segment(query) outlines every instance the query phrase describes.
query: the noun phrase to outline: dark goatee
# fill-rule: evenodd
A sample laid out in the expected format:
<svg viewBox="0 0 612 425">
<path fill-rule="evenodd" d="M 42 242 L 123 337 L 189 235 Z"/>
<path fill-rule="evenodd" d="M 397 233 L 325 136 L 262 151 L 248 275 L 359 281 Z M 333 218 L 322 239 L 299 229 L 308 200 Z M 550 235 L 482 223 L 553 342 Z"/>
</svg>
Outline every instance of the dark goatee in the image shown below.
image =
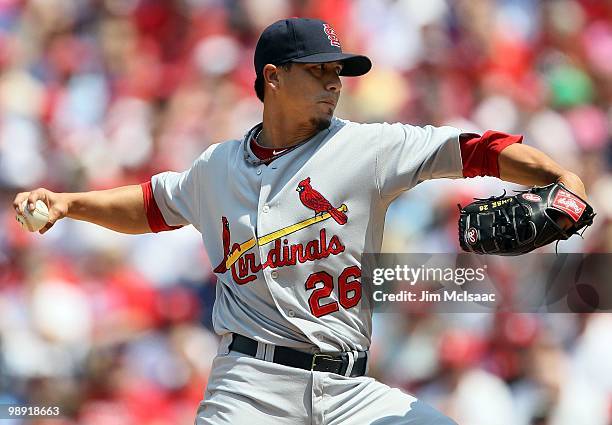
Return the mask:
<svg viewBox="0 0 612 425">
<path fill-rule="evenodd" d="M 313 118 L 309 121 L 317 133 L 321 131 L 325 130 L 330 127 L 332 120 L 330 116 L 329 118 Z"/>
</svg>

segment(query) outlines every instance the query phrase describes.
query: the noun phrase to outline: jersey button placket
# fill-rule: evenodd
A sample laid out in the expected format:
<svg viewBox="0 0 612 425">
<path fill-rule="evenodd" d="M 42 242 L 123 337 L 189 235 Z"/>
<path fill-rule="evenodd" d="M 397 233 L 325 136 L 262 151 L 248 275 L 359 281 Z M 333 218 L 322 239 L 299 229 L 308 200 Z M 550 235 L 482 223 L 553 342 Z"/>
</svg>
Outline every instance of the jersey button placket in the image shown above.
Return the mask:
<svg viewBox="0 0 612 425">
<path fill-rule="evenodd" d="M 258 228 L 261 232 L 261 236 L 277 230 L 276 217 L 275 211 L 272 209 L 274 205 L 270 205 L 270 187 L 275 177 L 270 176 L 270 171 L 268 167 L 263 167 L 257 170 L 259 174 L 261 170 L 261 185 L 258 216 Z M 273 282 L 278 276 L 278 272 L 271 267 L 262 270 L 268 284 L 276 285 L 279 282 Z M 259 246 L 260 255 L 263 264 L 267 260 L 268 252 L 271 246 L 274 246 L 274 242 Z M 271 295 L 274 299 L 274 294 L 272 291 Z"/>
</svg>

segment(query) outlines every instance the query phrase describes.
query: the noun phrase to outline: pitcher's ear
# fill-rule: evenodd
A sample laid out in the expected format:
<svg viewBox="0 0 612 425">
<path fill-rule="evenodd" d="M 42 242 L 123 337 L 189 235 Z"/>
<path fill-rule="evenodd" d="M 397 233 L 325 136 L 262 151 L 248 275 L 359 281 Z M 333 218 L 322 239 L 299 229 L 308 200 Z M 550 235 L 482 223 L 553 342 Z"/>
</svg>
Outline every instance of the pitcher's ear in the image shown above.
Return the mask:
<svg viewBox="0 0 612 425">
<path fill-rule="evenodd" d="M 278 69 L 275 65 L 267 64 L 262 71 L 265 84 L 271 86 L 269 88 L 278 89 L 279 85 L 279 76 Z"/>
</svg>

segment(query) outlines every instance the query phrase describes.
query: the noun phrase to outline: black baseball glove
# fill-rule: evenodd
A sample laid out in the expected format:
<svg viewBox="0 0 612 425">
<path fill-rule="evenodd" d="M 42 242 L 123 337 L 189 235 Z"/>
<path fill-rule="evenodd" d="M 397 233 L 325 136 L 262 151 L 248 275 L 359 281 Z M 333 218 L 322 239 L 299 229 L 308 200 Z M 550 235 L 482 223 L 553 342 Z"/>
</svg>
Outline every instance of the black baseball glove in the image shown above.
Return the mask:
<svg viewBox="0 0 612 425">
<path fill-rule="evenodd" d="M 542 187 L 534 187 L 525 191 L 520 191 L 514 196 L 506 196 L 505 190 L 503 196 L 479 199 L 463 208 L 459 206 L 460 211 L 459 226 L 459 241 L 463 250 L 480 254 L 511 255 L 520 255 L 555 241 L 567 239 L 582 229 L 592 224 L 595 214 L 591 206 L 560 183 L 555 183 Z M 564 229 L 557 223 L 561 217 L 567 217 L 572 224 L 570 228 Z"/>
</svg>

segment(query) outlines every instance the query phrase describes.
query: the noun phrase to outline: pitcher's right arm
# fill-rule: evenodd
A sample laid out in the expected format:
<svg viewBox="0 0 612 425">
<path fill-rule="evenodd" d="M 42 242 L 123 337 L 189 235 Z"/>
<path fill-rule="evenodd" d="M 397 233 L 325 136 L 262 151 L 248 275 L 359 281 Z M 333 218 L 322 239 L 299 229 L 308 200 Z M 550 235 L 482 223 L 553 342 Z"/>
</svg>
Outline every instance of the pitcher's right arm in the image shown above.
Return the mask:
<svg viewBox="0 0 612 425">
<path fill-rule="evenodd" d="M 146 213 L 142 185 L 129 185 L 106 190 L 75 193 L 56 193 L 44 188 L 39 188 L 29 192 L 21 192 L 16 195 L 13 202 L 13 207 L 17 213 L 22 213 L 22 203 L 27 200 L 25 207 L 33 210 L 37 200 L 42 200 L 47 206 L 49 210 L 49 223 L 38 232 L 43 234 L 53 226 L 55 222 L 65 217 L 90 222 L 118 232 L 130 234 L 141 234 L 151 232 Z"/>
</svg>

